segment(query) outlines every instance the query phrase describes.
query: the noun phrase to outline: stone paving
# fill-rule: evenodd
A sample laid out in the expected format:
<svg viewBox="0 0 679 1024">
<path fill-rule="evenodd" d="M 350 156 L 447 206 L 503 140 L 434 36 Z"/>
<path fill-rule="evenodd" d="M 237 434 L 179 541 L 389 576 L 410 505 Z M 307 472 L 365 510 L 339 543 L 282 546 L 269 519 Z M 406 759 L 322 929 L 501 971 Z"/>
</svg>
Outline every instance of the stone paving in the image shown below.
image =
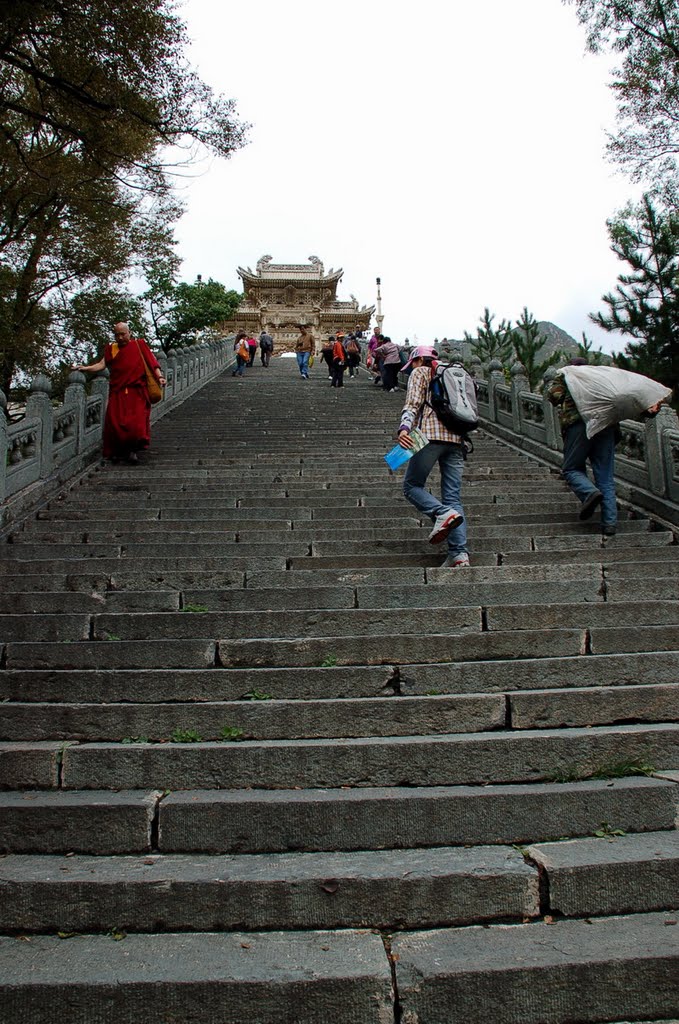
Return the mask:
<svg viewBox="0 0 679 1024">
<path fill-rule="evenodd" d="M 486 435 L 477 437 L 463 486 L 473 567 L 441 569 L 444 553 L 426 542 L 429 526 L 401 496 L 401 474 L 391 475 L 381 457 L 391 443 L 403 396 L 374 390 L 365 372 L 336 392 L 318 365 L 303 383 L 292 360 L 275 359 L 268 371 L 256 365 L 241 382 L 226 372 L 159 423 L 144 467 L 102 466 L 40 510 L 0 547 L 0 1010 L 1 1024 L 54 1021 L 168 1024 L 316 1024 L 341 1017 L 353 1024 L 585 1024 L 676 1020 L 679 1009 L 678 669 L 678 547 L 672 534 L 632 510 L 625 510 L 617 537 L 603 541 L 596 522 L 579 523 L 576 503 L 554 472 Z"/>
</svg>

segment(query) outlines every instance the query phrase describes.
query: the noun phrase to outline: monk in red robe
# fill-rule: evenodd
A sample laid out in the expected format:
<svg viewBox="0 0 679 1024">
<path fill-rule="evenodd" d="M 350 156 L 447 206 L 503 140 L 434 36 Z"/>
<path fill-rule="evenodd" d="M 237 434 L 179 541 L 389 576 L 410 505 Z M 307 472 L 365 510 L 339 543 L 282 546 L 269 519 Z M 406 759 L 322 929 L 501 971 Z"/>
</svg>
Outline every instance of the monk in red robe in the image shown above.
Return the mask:
<svg viewBox="0 0 679 1024">
<path fill-rule="evenodd" d="M 114 343 L 106 345 L 103 358 L 94 364 L 74 366 L 75 370 L 95 372 L 109 368 L 109 395 L 103 433 L 103 456 L 114 461 L 124 458 L 133 463 L 138 462 L 137 451 L 148 448 L 150 441 L 150 415 L 151 405 L 147 387 L 144 360 L 162 387 L 166 384 L 160 365 L 144 339 L 132 337 L 128 323 L 119 323 L 114 326 Z"/>
</svg>

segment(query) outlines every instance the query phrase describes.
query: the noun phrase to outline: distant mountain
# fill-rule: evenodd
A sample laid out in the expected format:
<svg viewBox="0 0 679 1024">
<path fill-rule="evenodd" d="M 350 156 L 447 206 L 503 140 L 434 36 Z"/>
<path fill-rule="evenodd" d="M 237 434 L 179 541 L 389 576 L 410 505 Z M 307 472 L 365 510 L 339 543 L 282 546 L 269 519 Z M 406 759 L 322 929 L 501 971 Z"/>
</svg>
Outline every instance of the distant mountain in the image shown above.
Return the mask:
<svg viewBox="0 0 679 1024">
<path fill-rule="evenodd" d="M 562 352 L 564 356 L 563 362 L 565 363 L 571 358 L 578 355 L 578 342 L 565 331 L 550 321 L 538 321 L 541 334 L 545 340 L 543 345 L 538 354 L 538 360 L 542 361 L 554 352 L 558 350 Z M 448 351 L 453 350 L 461 353 L 463 360 L 468 360 L 473 354 L 473 349 L 468 343 L 447 338 L 447 345 Z M 606 354 L 603 359 L 603 363 L 611 363 L 610 357 Z M 436 340 L 441 349 L 442 340 Z M 444 343 L 441 351 L 446 351 L 446 347 Z"/>
</svg>

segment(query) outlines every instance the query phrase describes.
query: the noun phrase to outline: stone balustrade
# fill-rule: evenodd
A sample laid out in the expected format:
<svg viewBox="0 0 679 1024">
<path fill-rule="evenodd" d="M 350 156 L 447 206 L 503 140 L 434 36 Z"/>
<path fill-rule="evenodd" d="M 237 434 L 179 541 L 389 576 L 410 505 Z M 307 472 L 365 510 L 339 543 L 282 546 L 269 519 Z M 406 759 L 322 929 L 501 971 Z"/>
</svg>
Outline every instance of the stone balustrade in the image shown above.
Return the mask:
<svg viewBox="0 0 679 1024">
<path fill-rule="evenodd" d="M 108 394 L 108 370 L 96 375 L 91 381 L 88 394 L 86 388 L 87 378 L 83 373 L 75 371 L 69 375 L 63 403 L 55 407 L 51 398 L 51 380 L 41 374 L 32 380 L 23 418 L 11 424 L 4 415 L 7 405 L 6 396 L 0 391 L 0 453 L 6 453 L 0 459 L 0 529 L 7 526 L 97 459 L 100 453 L 105 410 Z M 151 421 L 155 422 L 189 397 L 233 361 L 233 335 L 158 354 L 158 359 L 167 380 L 163 401 L 152 408 Z"/>
</svg>

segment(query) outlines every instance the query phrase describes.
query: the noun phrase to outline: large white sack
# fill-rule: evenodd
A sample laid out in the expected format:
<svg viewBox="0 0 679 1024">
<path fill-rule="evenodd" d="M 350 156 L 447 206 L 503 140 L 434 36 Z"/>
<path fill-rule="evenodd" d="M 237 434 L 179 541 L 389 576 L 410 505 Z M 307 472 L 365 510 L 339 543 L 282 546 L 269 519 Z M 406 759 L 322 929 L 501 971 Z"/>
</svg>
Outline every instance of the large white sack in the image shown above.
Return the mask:
<svg viewBox="0 0 679 1024">
<path fill-rule="evenodd" d="M 567 387 L 579 412 L 586 424 L 586 435 L 590 438 L 606 428 L 626 419 L 635 419 L 655 404 L 671 395 L 671 389 L 643 375 L 615 367 L 583 365 L 563 367 L 563 372 Z"/>
</svg>

